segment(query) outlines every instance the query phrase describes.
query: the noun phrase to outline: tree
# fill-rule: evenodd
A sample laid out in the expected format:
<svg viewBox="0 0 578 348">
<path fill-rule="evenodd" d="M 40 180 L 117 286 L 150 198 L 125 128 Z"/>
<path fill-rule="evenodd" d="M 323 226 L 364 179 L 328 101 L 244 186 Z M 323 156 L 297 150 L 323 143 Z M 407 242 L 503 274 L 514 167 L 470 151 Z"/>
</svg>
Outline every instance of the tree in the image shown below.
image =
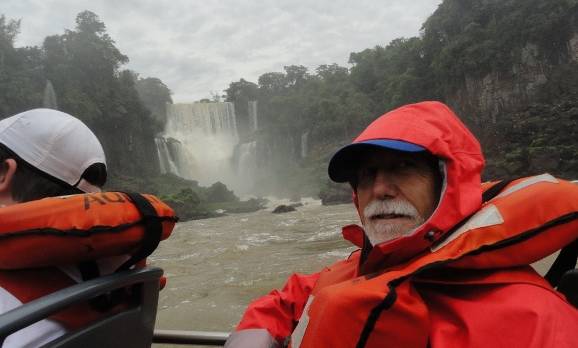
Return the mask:
<svg viewBox="0 0 578 348">
<path fill-rule="evenodd" d="M 229 190 L 222 182 L 217 182 L 212 185 L 206 190 L 206 202 L 232 202 L 239 201 L 239 198 L 235 196 L 233 191 Z"/>
<path fill-rule="evenodd" d="M 46 76 L 54 85 L 61 109 L 79 117 L 92 128 L 103 144 L 107 157 L 107 163 L 110 171 L 139 176 L 158 172 L 158 161 L 150 161 L 150 154 L 157 154 L 153 136 L 164 127 L 164 119 L 153 118 L 139 97 L 137 90 L 138 74 L 127 70 L 121 71 L 120 67 L 128 61 L 128 57 L 120 52 L 106 31 L 106 27 L 96 14 L 89 11 L 78 13 L 75 30 L 67 30 L 61 35 L 46 37 L 43 48 L 45 58 L 43 66 Z M 157 78 L 141 83 L 150 88 L 145 89 L 146 99 L 157 114 L 166 100 L 170 100 L 170 91 Z"/>
<path fill-rule="evenodd" d="M 290 86 L 294 86 L 303 84 L 305 80 L 309 78 L 309 75 L 306 67 L 299 65 L 300 66 L 293 65 L 285 66 L 284 69 L 286 73 L 285 78 L 286 83 Z"/>
<path fill-rule="evenodd" d="M 106 32 L 106 28 L 97 15 L 89 11 L 83 11 L 76 16 L 76 31 L 67 31 L 70 48 L 74 48 L 73 54 L 78 59 L 85 59 L 85 63 L 95 62 L 97 67 L 108 68 L 110 72 L 114 72 L 123 64 L 128 63 L 128 57 L 122 54 L 115 46 L 114 42 Z"/>
<path fill-rule="evenodd" d="M 151 113 L 154 119 L 158 121 L 163 126 L 166 122 L 166 112 L 167 104 L 172 104 L 171 91 L 160 79 L 153 77 L 141 78 L 137 78 L 135 86 L 141 101 L 148 109 Z"/>
<path fill-rule="evenodd" d="M 20 20 L 7 20 L 4 15 L 0 15 L 0 71 L 4 71 L 7 63 L 6 60 L 12 55 L 16 52 L 13 46 L 14 40 L 18 34 L 20 29 Z"/>
<path fill-rule="evenodd" d="M 347 80 L 349 76 L 349 72 L 347 68 L 338 65 L 334 63 L 330 65 L 320 65 L 316 70 L 317 75 L 329 83 L 334 82 Z"/>
<path fill-rule="evenodd" d="M 41 106 L 42 98 L 42 92 L 45 82 L 44 77 L 40 68 L 41 64 L 41 51 L 34 47 L 26 48 L 14 48 L 14 41 L 18 34 L 20 29 L 20 20 L 9 20 L 4 15 L 0 15 L 0 118 L 5 117 L 30 108 Z"/>
<path fill-rule="evenodd" d="M 266 73 L 260 76 L 258 80 L 259 90 L 264 94 L 274 94 L 279 93 L 283 91 L 287 85 L 287 79 L 284 73 L 276 72 L 272 72 L 270 73 Z"/>
</svg>

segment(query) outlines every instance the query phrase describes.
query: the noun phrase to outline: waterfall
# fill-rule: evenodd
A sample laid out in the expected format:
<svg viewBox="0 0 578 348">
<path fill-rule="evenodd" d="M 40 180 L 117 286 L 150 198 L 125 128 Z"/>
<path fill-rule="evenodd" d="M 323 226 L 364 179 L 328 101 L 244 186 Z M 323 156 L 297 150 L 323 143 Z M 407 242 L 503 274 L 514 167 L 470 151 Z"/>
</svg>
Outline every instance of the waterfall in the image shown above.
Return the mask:
<svg viewBox="0 0 578 348">
<path fill-rule="evenodd" d="M 181 176 L 177 166 L 178 160 L 178 153 L 182 152 L 176 148 L 178 148 L 177 141 L 171 141 L 172 139 L 168 139 L 161 137 L 155 138 L 155 142 L 157 146 L 157 151 L 160 163 L 160 169 L 162 174 L 171 173 L 176 175 Z"/>
<path fill-rule="evenodd" d="M 44 91 L 42 107 L 57 110 L 58 108 L 57 102 L 56 95 L 54 88 L 50 80 L 46 80 L 46 85 Z"/>
<path fill-rule="evenodd" d="M 168 172 L 168 166 L 169 168 L 168 162 L 169 160 L 168 155 L 166 151 L 164 151 L 164 144 L 161 144 L 164 142 L 164 138 L 160 138 L 156 137 L 155 142 L 157 150 L 157 154 L 159 159 L 159 165 L 161 174 L 164 174 Z"/>
<path fill-rule="evenodd" d="M 167 104 L 167 123 L 164 132 L 157 142 L 157 148 L 161 162 L 161 171 L 164 167 L 165 172 L 171 172 L 187 179 L 196 180 L 203 185 L 211 185 L 217 181 L 221 181 L 231 187 L 237 188 L 244 183 L 236 177 L 232 162 L 233 153 L 238 142 L 237 127 L 233 102 L 198 103 Z"/>
<path fill-rule="evenodd" d="M 301 135 L 301 157 L 302 159 L 306 157 L 307 157 L 308 151 L 308 142 L 309 132 L 307 131 Z"/>
<path fill-rule="evenodd" d="M 257 101 L 248 101 L 248 105 L 249 123 L 249 130 L 250 132 L 254 132 L 258 130 L 258 124 L 257 105 Z"/>
<path fill-rule="evenodd" d="M 239 144 L 237 151 L 236 157 L 237 167 L 237 174 L 241 177 L 247 179 L 248 183 L 254 182 L 250 178 L 254 178 L 257 167 L 257 156 L 256 152 L 257 146 L 257 141 L 253 141 L 247 143 Z"/>
<path fill-rule="evenodd" d="M 218 137 L 230 137 L 230 140 L 236 143 L 237 139 L 237 131 L 234 107 L 233 103 L 228 102 L 198 103 L 180 104 L 167 104 L 167 124 L 164 132 L 169 135 L 174 134 L 184 138 L 173 137 L 181 142 L 185 139 L 189 139 L 193 133 L 207 137 L 213 136 Z"/>
</svg>

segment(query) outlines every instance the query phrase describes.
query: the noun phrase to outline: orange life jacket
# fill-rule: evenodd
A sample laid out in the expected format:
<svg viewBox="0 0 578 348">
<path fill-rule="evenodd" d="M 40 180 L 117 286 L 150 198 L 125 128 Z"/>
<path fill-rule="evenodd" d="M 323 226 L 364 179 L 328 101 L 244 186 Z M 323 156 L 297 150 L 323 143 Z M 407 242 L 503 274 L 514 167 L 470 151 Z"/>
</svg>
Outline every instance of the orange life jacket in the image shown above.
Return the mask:
<svg viewBox="0 0 578 348">
<path fill-rule="evenodd" d="M 123 264 L 119 266 L 119 270 L 143 266 L 146 258 L 156 247 L 160 241 L 168 238 L 177 220 L 173 210 L 154 196 L 113 192 L 102 192 L 47 198 L 0 208 L 0 285 L 23 303 L 28 302 L 77 283 L 56 266 L 89 264 L 95 260 L 112 256 L 125 255 L 131 258 Z M 50 318 L 60 322 L 68 329 L 76 329 L 102 316 L 103 312 L 93 308 L 88 304 L 80 304 L 58 313 Z M 99 274 L 83 275 L 83 277 L 93 277 Z"/>
<path fill-rule="evenodd" d="M 578 239 L 578 186 L 546 174 L 513 181 L 498 195 L 483 205 L 481 209 L 429 250 L 408 261 L 381 272 L 361 275 L 359 271 L 361 252 L 356 252 L 347 260 L 339 262 L 321 273 L 319 278 L 292 338 L 292 347 L 381 347 L 385 345 L 393 347 L 427 347 L 430 328 L 427 304 L 419 294 L 419 283 L 476 286 L 491 284 L 531 284 L 555 292 L 546 281 L 526 266 L 549 255 Z"/>
</svg>

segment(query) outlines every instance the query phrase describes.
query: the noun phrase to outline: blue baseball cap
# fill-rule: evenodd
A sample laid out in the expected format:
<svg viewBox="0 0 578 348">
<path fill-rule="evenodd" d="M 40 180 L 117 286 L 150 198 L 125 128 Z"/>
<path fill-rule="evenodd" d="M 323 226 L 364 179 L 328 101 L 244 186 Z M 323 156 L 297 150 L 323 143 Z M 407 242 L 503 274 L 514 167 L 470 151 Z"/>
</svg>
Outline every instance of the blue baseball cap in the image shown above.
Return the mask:
<svg viewBox="0 0 578 348">
<path fill-rule="evenodd" d="M 328 172 L 330 179 L 339 183 L 348 182 L 357 172 L 360 158 L 362 153 L 370 149 L 380 148 L 385 149 L 407 152 L 421 152 L 426 151 L 425 147 L 404 141 L 389 139 L 375 139 L 373 140 L 367 140 L 347 145 L 343 147 L 334 154 L 329 163 Z"/>
</svg>

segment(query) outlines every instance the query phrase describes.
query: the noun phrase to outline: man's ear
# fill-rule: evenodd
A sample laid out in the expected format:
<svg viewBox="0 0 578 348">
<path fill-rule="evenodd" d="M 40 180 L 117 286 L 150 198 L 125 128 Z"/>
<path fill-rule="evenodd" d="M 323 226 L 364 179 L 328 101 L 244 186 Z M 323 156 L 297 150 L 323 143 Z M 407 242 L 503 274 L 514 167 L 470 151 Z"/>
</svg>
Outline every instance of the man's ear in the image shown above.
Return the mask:
<svg viewBox="0 0 578 348">
<path fill-rule="evenodd" d="M 14 176 L 17 169 L 17 163 L 14 159 L 10 158 L 0 163 L 0 193 L 11 192 L 11 188 Z"/>
</svg>

